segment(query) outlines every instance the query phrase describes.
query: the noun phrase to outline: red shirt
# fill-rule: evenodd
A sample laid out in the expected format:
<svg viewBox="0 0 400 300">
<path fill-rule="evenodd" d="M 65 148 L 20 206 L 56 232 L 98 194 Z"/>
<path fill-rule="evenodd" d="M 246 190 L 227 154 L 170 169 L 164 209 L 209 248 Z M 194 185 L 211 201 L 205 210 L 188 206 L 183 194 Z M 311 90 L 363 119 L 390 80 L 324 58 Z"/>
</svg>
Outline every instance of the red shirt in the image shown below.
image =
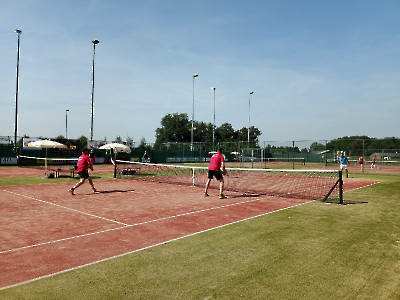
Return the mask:
<svg viewBox="0 0 400 300">
<path fill-rule="evenodd" d="M 211 157 L 210 162 L 208 169 L 210 170 L 219 171 L 221 167 L 222 163 L 223 161 L 224 163 L 224 157 L 221 153 L 217 152 Z"/>
<path fill-rule="evenodd" d="M 90 157 L 88 155 L 84 154 L 83 154 L 79 157 L 78 162 L 78 167 L 77 172 L 83 171 L 84 170 L 88 170 L 88 169 L 90 165 Z"/>
</svg>

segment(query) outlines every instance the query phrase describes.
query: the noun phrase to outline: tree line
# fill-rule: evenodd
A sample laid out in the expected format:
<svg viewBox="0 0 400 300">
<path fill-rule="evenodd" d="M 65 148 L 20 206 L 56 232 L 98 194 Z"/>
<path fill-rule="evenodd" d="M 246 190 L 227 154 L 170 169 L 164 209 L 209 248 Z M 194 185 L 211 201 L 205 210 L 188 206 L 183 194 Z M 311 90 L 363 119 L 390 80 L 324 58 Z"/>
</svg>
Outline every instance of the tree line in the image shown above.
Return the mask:
<svg viewBox="0 0 400 300">
<path fill-rule="evenodd" d="M 346 136 L 327 141 L 325 143 L 313 142 L 309 148 L 300 149 L 296 146 L 278 146 L 268 145 L 264 147 L 266 153 L 280 152 L 297 153 L 315 152 L 328 150 L 333 151 L 343 150 L 356 152 L 362 154 L 362 150 L 367 154 L 373 151 L 384 149 L 385 150 L 400 150 L 400 139 L 395 137 L 387 137 L 380 139 L 364 136 Z M 231 124 L 225 123 L 218 127 L 214 127 L 212 123 L 197 121 L 193 121 L 193 142 L 207 144 L 209 149 L 213 141 L 213 128 L 214 130 L 215 146 L 221 145 L 236 151 L 237 148 L 263 148 L 259 146 L 259 137 L 262 133 L 258 128 L 251 126 L 249 132 L 249 137 L 250 145 L 247 144 L 248 138 L 248 128 L 245 127 L 235 130 Z M 127 137 L 125 141 L 119 136 L 112 142 L 120 142 L 139 149 L 161 149 L 160 145 L 171 144 L 170 150 L 174 150 L 174 144 L 180 149 L 178 144 L 187 144 L 187 148 L 191 142 L 191 135 L 192 125 L 187 114 L 183 113 L 175 113 L 171 114 L 166 114 L 161 120 L 161 126 L 155 130 L 156 140 L 154 145 L 149 145 L 143 137 L 138 145 L 134 147 L 133 138 Z M 80 148 L 86 147 L 88 142 L 88 138 L 82 135 L 78 139 Z M 22 137 L 17 144 L 18 148 L 22 146 Z M 61 135 L 55 139 L 65 138 Z M 25 134 L 24 137 L 30 137 Z"/>
<path fill-rule="evenodd" d="M 261 131 L 252 125 L 249 129 L 245 127 L 235 130 L 231 124 L 225 123 L 215 129 L 213 124 L 199 121 L 193 121 L 193 143 L 213 143 L 213 128 L 214 130 L 214 139 L 217 144 L 220 144 L 226 142 L 230 142 L 249 141 L 251 147 L 257 147 L 259 135 L 261 135 Z M 161 127 L 156 129 L 156 140 L 155 145 L 156 149 L 160 145 L 166 143 L 191 143 L 192 125 L 187 114 L 183 113 L 175 113 L 173 114 L 168 114 L 163 117 L 161 121 Z"/>
</svg>

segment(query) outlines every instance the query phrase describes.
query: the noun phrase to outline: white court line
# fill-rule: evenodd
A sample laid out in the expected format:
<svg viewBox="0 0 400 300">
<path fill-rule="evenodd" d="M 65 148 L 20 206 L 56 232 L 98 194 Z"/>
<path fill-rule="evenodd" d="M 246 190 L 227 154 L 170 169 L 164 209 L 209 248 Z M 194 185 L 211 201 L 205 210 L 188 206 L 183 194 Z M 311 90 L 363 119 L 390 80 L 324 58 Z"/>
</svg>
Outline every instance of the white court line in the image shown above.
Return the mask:
<svg viewBox="0 0 400 300">
<path fill-rule="evenodd" d="M 267 215 L 296 207 L 317 201 L 318 200 L 310 200 L 310 201 L 297 204 L 268 212 L 247 218 L 239 220 L 218 226 L 193 233 L 158 243 L 151 245 L 138 249 L 120 254 L 85 264 L 64 270 L 31 279 L 26 281 L 3 287 L 0 287 L 0 291 L 25 284 L 54 276 L 93 265 L 99 263 L 138 252 L 148 249 L 163 245 L 186 238 L 191 237 L 196 235 L 225 227 L 231 225 L 239 223 Z M 161 220 L 171 219 L 177 216 L 170 216 L 172 217 L 167 217 L 156 220 L 130 225 L 113 229 L 116 230 L 147 223 L 154 222 Z M 219 207 L 220 208 L 230 206 L 237 205 L 249 202 L 259 201 L 261 199 L 257 198 L 252 200 L 240 202 L 233 204 L 226 205 Z M 200 212 L 213 210 L 218 208 L 218 207 L 213 208 L 180 214 L 180 216 L 187 215 Z M 374 183 L 366 186 L 371 186 L 377 183 Z M 360 187 L 359 189 L 364 187 Z"/>
<path fill-rule="evenodd" d="M 224 205 L 216 207 L 213 207 L 196 211 L 192 211 L 175 215 L 165 217 L 157 219 L 146 221 L 141 222 L 133 224 L 128 224 L 117 222 L 124 225 L 124 226 L 94 232 L 68 237 L 50 241 L 34 244 L 16 248 L 0 251 L 0 254 L 8 253 L 22 250 L 52 244 L 65 241 L 86 237 L 109 232 L 123 229 L 131 227 L 143 225 L 175 218 L 209 211 L 228 207 L 243 204 L 261 200 L 258 198 L 249 200 L 235 203 L 233 203 Z M 42 201 L 42 200 L 35 199 L 35 200 Z M 89 215 L 95 217 L 95 215 Z M 57 206 L 61 206 L 56 204 L 55 204 Z"/>
<path fill-rule="evenodd" d="M 39 199 L 34 197 L 28 196 L 14 192 L 6 190 L 1 190 L 4 192 L 5 192 L 30 199 L 43 203 L 55 206 L 61 208 L 65 209 L 78 213 L 86 215 L 92 217 L 100 219 L 114 223 L 127 226 L 129 224 L 127 224 L 106 218 L 95 215 L 85 212 L 81 211 L 71 208 L 61 205 L 47 201 Z"/>
<path fill-rule="evenodd" d="M 233 203 L 215 207 L 213 207 L 196 211 L 192 211 L 175 215 L 165 217 L 157 219 L 131 224 L 122 223 L 114 220 L 105 219 L 105 218 L 83 212 L 73 209 L 49 202 L 31 197 L 22 195 L 9 191 L 3 190 L 3 191 L 18 195 L 36 200 L 42 202 L 71 210 L 85 214 L 94 217 L 118 223 L 124 226 L 83 234 L 59 239 L 25 246 L 6 250 L 0 251 L 0 254 L 8 253 L 31 248 L 42 246 L 75 239 L 86 237 L 109 232 L 123 229 L 131 227 L 143 225 L 175 218 L 192 214 L 196 214 L 200 213 L 224 208 L 257 201 L 261 201 L 259 198 Z M 373 183 L 364 187 L 368 187 L 377 183 Z M 275 196 L 266 196 L 272 198 Z M 353 190 L 359 189 L 363 187 L 360 187 Z"/>
<path fill-rule="evenodd" d="M 0 290 L 4 290 L 10 288 L 18 286 L 35 281 L 47 278 L 64 273 L 82 268 L 113 259 L 131 254 L 142 251 L 148 249 L 163 245 L 186 238 L 191 237 L 196 235 L 225 227 L 231 225 L 246 221 L 263 216 L 271 214 L 277 212 L 292 208 L 305 204 L 316 201 L 315 199 L 310 201 L 306 202 L 283 208 L 261 214 L 232 222 L 218 226 L 200 231 L 172 239 L 131 251 L 103 259 L 92 262 L 71 268 L 53 273 L 35 278 L 22 282 L 8 286 L 4 287 L 0 287 Z M 250 201 L 246 201 L 248 202 L 257 201 L 261 199 L 257 199 Z M 246 202 L 240 202 L 236 204 L 241 204 Z M 211 210 L 210 208 L 206 210 Z"/>
</svg>

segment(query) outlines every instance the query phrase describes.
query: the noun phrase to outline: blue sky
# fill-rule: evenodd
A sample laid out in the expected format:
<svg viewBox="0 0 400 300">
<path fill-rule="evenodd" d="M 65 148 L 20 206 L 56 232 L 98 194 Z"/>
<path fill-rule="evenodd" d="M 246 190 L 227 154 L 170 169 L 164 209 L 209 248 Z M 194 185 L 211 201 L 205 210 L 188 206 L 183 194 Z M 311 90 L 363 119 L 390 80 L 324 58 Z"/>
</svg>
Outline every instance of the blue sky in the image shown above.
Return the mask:
<svg viewBox="0 0 400 300">
<path fill-rule="evenodd" d="M 94 0 L 90 1 L 3 0 L 0 15 L 0 135 L 14 135 L 14 128 L 17 40 L 16 28 L 22 29 L 21 42 L 19 109 L 18 135 L 55 137 L 65 133 L 65 110 L 69 108 L 68 119 L 68 137 L 90 136 L 91 85 L 93 45 L 91 41 L 97 39 L 95 67 L 95 90 L 94 139 L 114 139 L 118 134 L 123 138 L 131 137 L 138 143 L 143 136 L 147 142 L 155 142 L 155 129 L 159 127 L 161 118 L 168 113 L 192 113 L 193 73 L 200 74 L 195 80 L 195 120 L 213 123 L 213 93 L 210 87 L 216 87 L 216 126 L 228 122 L 236 129 L 247 127 L 249 92 L 255 91 L 251 98 L 251 124 L 262 131 L 261 141 L 322 140 L 351 135 L 365 135 L 379 138 L 400 135 L 400 0 L 375 1 L 367 0 L 344 1 L 256 0 L 237 1 L 215 0 L 163 0 L 121 1 Z"/>
</svg>

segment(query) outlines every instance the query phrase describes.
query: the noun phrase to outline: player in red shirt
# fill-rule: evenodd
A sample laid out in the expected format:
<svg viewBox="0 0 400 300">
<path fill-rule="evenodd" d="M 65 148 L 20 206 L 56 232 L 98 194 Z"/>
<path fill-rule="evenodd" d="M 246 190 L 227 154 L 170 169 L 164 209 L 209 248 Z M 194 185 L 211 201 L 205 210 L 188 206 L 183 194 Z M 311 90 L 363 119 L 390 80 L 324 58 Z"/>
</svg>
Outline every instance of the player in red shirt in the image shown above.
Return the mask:
<svg viewBox="0 0 400 300">
<path fill-rule="evenodd" d="M 374 156 L 372 160 L 371 166 L 371 170 L 372 169 L 376 167 L 376 157 Z"/>
<path fill-rule="evenodd" d="M 223 195 L 224 181 L 223 175 L 226 175 L 227 173 L 225 166 L 225 160 L 223 154 L 222 156 L 223 149 L 219 148 L 217 152 L 211 157 L 210 162 L 208 169 L 208 179 L 205 186 L 205 190 L 204 194 L 205 196 L 209 196 L 207 192 L 211 181 L 214 177 L 218 180 L 220 181 L 220 193 L 219 198 L 222 199 L 226 197 Z"/>
<path fill-rule="evenodd" d="M 97 191 L 94 186 L 93 182 L 90 176 L 89 175 L 88 171 L 89 167 L 93 172 L 93 165 L 89 156 L 89 150 L 85 147 L 82 151 L 82 155 L 79 157 L 78 162 L 78 167 L 77 171 L 81 179 L 80 180 L 74 187 L 69 190 L 69 191 L 71 195 L 75 195 L 75 189 L 79 187 L 80 185 L 84 184 L 87 178 L 89 182 L 92 187 L 94 193 L 97 192 Z"/>
</svg>

